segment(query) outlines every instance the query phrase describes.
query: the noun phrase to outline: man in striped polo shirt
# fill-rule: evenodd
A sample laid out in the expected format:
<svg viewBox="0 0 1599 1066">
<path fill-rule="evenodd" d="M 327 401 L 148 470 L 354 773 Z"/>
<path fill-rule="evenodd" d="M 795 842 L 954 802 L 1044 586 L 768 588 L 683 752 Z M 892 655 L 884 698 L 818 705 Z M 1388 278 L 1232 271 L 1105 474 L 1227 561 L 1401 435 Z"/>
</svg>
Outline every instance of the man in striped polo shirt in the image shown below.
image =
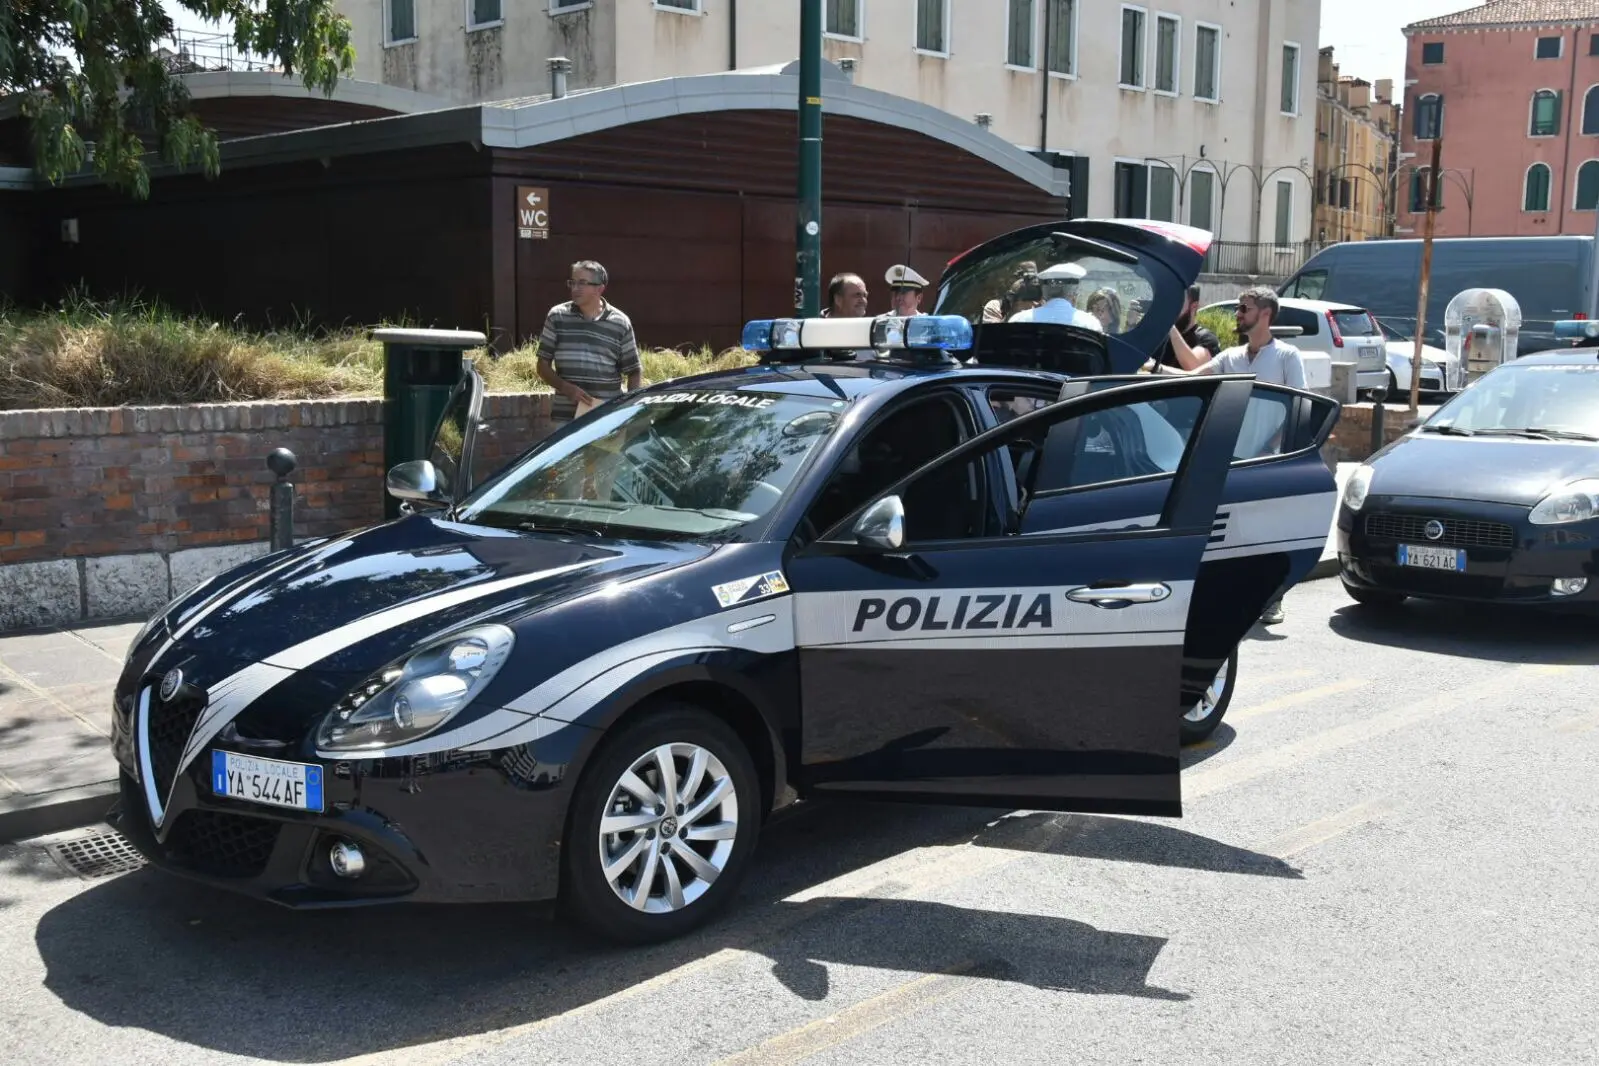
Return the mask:
<svg viewBox="0 0 1599 1066">
<path fill-rule="evenodd" d="M 572 265 L 568 286 L 573 299 L 550 308 L 540 337 L 537 368 L 540 378 L 554 389 L 551 417 L 557 424 L 572 420 L 578 412 L 619 395 L 625 375 L 628 391 L 638 390 L 642 383 L 641 364 L 631 319 L 603 298 L 608 279 L 607 270 L 596 261 L 581 261 Z"/>
</svg>

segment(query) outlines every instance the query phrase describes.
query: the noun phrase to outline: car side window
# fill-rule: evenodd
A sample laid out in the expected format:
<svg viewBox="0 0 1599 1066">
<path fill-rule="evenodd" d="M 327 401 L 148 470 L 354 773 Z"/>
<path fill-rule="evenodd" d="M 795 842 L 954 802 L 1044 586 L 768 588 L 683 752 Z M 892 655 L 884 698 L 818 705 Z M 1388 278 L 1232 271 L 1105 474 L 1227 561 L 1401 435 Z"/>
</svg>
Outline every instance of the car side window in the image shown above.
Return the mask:
<svg viewBox="0 0 1599 1066">
<path fill-rule="evenodd" d="M 1022 485 L 1032 496 L 1078 490 L 1123 481 L 1173 475 L 1180 464 L 1204 406 L 1199 397 L 1183 396 L 1160 400 L 1130 403 L 1064 421 L 1051 428 L 1045 447 L 1051 460 L 1039 475 L 1023 480 Z"/>
<path fill-rule="evenodd" d="M 1315 270 L 1300 274 L 1283 294 L 1288 297 L 1314 300 L 1323 299 L 1328 276 L 1326 270 Z"/>
<path fill-rule="evenodd" d="M 471 403 L 471 389 L 462 388 L 454 394 L 436 426 L 430 449 L 429 459 L 437 471 L 439 488 L 447 494 L 451 492 L 458 479 L 467 476 L 462 470 L 463 453 Z"/>
<path fill-rule="evenodd" d="M 1248 402 L 1234 453 L 1235 462 L 1283 454 L 1296 449 L 1291 441 L 1285 441 L 1290 413 L 1295 398 L 1289 394 L 1255 388 Z"/>
<path fill-rule="evenodd" d="M 1293 308 L 1281 307 L 1280 312 L 1280 319 L 1276 324 L 1284 326 L 1299 327 L 1303 331 L 1301 335 L 1306 337 L 1318 335 L 1320 323 L 1318 314 L 1301 308 Z"/>
</svg>

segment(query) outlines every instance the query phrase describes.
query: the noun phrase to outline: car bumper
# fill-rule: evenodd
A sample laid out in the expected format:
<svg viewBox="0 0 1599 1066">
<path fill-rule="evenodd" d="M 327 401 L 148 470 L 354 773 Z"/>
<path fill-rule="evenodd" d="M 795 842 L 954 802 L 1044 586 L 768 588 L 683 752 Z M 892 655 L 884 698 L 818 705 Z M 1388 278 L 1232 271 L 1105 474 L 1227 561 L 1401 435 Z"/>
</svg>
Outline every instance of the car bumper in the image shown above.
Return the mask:
<svg viewBox="0 0 1599 1066">
<path fill-rule="evenodd" d="M 450 752 L 438 756 L 340 761 L 293 760 L 323 767 L 323 811 L 315 812 L 273 807 L 212 794 L 209 774 L 214 749 L 238 750 L 230 745 L 209 745 L 176 778 L 158 821 L 140 780 L 131 708 L 119 705 L 114 715 L 113 746 L 120 768 L 120 795 L 109 820 L 153 866 L 220 888 L 293 908 L 313 909 L 390 902 L 538 901 L 554 898 L 558 883 L 559 852 L 570 789 L 567 770 L 576 758 L 573 733 L 589 733 L 579 726 L 561 731 L 550 740 L 491 752 Z M 334 871 L 329 851 L 340 842 L 357 846 L 365 869 L 355 878 Z"/>
<path fill-rule="evenodd" d="M 1599 607 L 1599 521 L 1552 527 L 1531 525 L 1526 506 L 1393 497 L 1369 500 L 1358 515 L 1340 504 L 1335 541 L 1343 581 L 1352 587 L 1435 599 L 1499 603 L 1592 610 Z M 1465 572 L 1400 564 L 1401 545 L 1452 548 L 1466 552 Z M 1552 586 L 1557 579 L 1588 578 L 1587 586 L 1574 594 L 1557 594 Z M 1430 518 L 1443 522 L 1446 533 L 1438 539 L 1429 539 L 1422 530 Z"/>
</svg>

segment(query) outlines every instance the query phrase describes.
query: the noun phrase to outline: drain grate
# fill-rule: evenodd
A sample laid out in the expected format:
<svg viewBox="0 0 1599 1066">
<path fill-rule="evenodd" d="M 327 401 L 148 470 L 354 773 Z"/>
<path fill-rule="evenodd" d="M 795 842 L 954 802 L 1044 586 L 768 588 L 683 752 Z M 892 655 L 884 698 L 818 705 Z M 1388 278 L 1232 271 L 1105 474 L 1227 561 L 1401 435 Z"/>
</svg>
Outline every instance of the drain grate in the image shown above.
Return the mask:
<svg viewBox="0 0 1599 1066">
<path fill-rule="evenodd" d="M 45 850 L 65 869 L 85 879 L 93 879 L 136 870 L 145 865 L 145 860 L 125 837 L 112 830 L 92 830 L 82 835 L 56 841 L 47 845 Z"/>
</svg>

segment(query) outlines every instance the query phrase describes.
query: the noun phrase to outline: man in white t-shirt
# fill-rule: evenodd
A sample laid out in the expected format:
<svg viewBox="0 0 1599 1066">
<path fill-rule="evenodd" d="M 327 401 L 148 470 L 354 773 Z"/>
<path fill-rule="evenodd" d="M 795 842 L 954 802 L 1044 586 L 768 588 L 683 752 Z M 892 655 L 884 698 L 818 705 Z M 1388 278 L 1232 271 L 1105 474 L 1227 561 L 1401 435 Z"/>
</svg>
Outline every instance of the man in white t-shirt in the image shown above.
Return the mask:
<svg viewBox="0 0 1599 1066">
<path fill-rule="evenodd" d="M 1144 368 L 1156 374 L 1253 374 L 1258 380 L 1305 389 L 1306 380 L 1302 355 L 1298 349 L 1273 337 L 1270 330 L 1278 315 L 1279 301 L 1276 292 L 1268 287 L 1254 287 L 1239 295 L 1236 313 L 1237 333 L 1246 343 L 1221 351 L 1209 359 L 1198 357 L 1174 328 L 1169 335 L 1172 348 L 1182 369 L 1174 368 L 1152 360 Z M 1251 405 L 1241 426 L 1238 456 L 1268 454 L 1282 428 L 1280 409 L 1274 404 Z M 1280 597 L 1267 605 L 1260 621 L 1269 626 L 1283 622 L 1284 613 Z"/>
<path fill-rule="evenodd" d="M 1036 307 L 1017 312 L 1010 318 L 1009 322 L 1040 322 L 1063 323 L 1104 333 L 1103 326 L 1097 316 L 1076 307 L 1074 301 L 1081 279 L 1086 276 L 1086 269 L 1077 263 L 1066 262 L 1054 265 L 1040 272 L 1037 276 L 1043 291 L 1044 302 Z"/>
</svg>

